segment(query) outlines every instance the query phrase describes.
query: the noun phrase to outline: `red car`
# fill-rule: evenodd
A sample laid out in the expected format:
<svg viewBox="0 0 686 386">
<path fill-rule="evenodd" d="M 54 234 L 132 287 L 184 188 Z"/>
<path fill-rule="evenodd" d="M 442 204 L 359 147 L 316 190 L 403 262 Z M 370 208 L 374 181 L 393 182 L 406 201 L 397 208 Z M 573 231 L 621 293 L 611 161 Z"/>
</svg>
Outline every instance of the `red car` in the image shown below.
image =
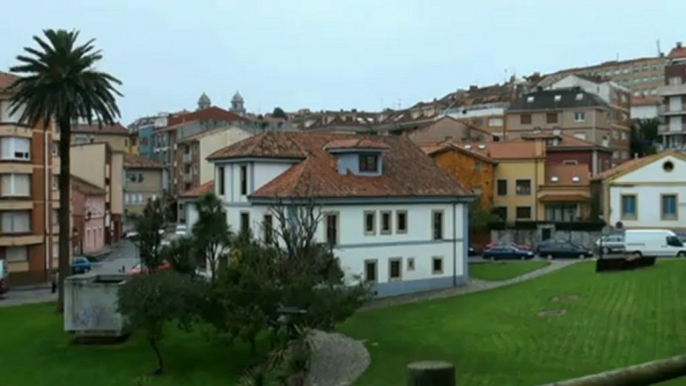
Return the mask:
<svg viewBox="0 0 686 386">
<path fill-rule="evenodd" d="M 512 246 L 520 250 L 531 250 L 531 246 L 524 244 L 517 244 L 510 242 L 501 242 L 493 241 L 485 246 L 484 249 L 485 250 L 491 249 L 497 245 L 505 245 Z"/>
<path fill-rule="evenodd" d="M 126 271 L 127 274 L 135 275 L 144 274 L 148 274 L 149 272 L 148 268 L 143 265 L 143 264 L 139 262 L 140 263 L 136 263 L 133 267 Z M 164 271 L 171 270 L 172 268 L 170 263 L 166 261 L 164 261 L 158 266 L 156 271 Z"/>
</svg>

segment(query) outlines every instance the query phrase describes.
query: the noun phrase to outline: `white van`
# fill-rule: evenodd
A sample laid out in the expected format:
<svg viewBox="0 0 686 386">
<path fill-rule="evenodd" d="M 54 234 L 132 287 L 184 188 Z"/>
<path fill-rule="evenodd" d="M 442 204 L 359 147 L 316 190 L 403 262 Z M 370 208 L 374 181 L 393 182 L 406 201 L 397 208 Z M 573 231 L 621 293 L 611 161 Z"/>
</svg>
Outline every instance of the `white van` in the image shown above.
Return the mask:
<svg viewBox="0 0 686 386">
<path fill-rule="evenodd" d="M 655 257 L 686 257 L 686 248 L 681 241 L 673 231 L 665 229 L 637 229 L 635 230 L 626 230 L 624 240 L 626 252 L 630 254 Z"/>
</svg>

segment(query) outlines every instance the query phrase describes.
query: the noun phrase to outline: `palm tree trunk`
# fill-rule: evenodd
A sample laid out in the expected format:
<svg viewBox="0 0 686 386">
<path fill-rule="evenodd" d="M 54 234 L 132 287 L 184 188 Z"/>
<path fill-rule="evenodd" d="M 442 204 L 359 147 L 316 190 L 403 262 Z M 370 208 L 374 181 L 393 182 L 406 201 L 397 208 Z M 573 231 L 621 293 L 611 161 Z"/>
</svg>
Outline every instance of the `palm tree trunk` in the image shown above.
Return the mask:
<svg viewBox="0 0 686 386">
<path fill-rule="evenodd" d="M 60 141 L 59 145 L 60 159 L 59 190 L 60 196 L 59 221 L 59 275 L 57 312 L 64 312 L 64 281 L 66 277 L 70 275 L 70 252 L 71 248 L 70 241 L 71 226 L 70 201 L 70 144 L 71 124 L 69 119 L 58 121 L 60 132 Z"/>
</svg>

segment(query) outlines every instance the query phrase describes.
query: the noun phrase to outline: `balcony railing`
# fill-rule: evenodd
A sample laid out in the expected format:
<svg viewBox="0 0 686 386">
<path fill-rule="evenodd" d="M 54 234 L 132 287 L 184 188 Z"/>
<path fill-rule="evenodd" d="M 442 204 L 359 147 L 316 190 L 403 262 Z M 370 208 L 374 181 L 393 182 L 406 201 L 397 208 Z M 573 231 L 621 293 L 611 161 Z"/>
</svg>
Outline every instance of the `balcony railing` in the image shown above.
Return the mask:
<svg viewBox="0 0 686 386">
<path fill-rule="evenodd" d="M 192 176 L 189 172 L 188 174 L 184 174 L 183 178 L 183 182 L 192 182 Z"/>
<path fill-rule="evenodd" d="M 672 128 L 671 125 L 667 124 L 662 124 L 658 125 L 658 133 L 661 134 L 683 134 L 686 127 L 680 123 Z"/>
<path fill-rule="evenodd" d="M 658 94 L 662 96 L 680 95 L 685 94 L 686 94 L 686 84 L 682 84 L 678 85 L 667 85 L 659 88 L 658 90 Z"/>
<path fill-rule="evenodd" d="M 678 106 L 675 108 L 669 105 L 663 105 L 659 107 L 659 114 L 662 115 L 681 115 L 686 114 L 686 104 L 681 104 L 683 105 Z"/>
<path fill-rule="evenodd" d="M 189 154 L 183 154 L 183 162 L 186 163 L 190 163 L 192 160 L 192 154 L 188 153 Z"/>
</svg>

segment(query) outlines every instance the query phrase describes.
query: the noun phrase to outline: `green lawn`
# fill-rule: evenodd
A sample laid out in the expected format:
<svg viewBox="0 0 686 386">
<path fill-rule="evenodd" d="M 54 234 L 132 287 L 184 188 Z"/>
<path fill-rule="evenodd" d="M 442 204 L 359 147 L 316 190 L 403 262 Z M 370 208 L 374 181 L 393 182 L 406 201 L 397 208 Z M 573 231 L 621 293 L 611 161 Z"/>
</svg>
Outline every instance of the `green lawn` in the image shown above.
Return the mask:
<svg viewBox="0 0 686 386">
<path fill-rule="evenodd" d="M 340 327 L 341 331 L 366 342 L 372 357 L 371 366 L 358 382 L 357 386 L 404 385 L 406 364 L 418 360 L 446 360 L 457 364 L 459 386 L 514 385 L 534 385 L 593 373 L 679 354 L 686 351 L 686 261 L 661 261 L 654 267 L 631 272 L 596 274 L 592 263 L 580 263 L 531 281 L 470 295 L 366 312 L 356 315 Z M 569 310 L 564 317 L 538 317 L 537 312 L 561 308 Z M 578 301 L 564 303 L 552 302 L 554 296 L 579 295 Z M 671 384 L 684 384 L 684 380 L 675 380 Z"/>
<path fill-rule="evenodd" d="M 469 277 L 477 279 L 491 281 L 501 281 L 510 279 L 541 268 L 545 267 L 549 265 L 549 261 L 515 261 L 511 262 L 501 262 L 469 263 Z"/>
<path fill-rule="evenodd" d="M 135 380 L 147 374 L 155 368 L 154 356 L 144 339 L 134 338 L 121 345 L 107 346 L 84 346 L 70 345 L 66 334 L 62 332 L 61 316 L 54 314 L 54 304 L 43 304 L 8 308 L 0 308 L 0 343 L 2 350 L 0 357 L 0 384 L 15 386 L 72 386 L 76 385 L 119 386 L 136 386 Z M 230 348 L 217 344 L 210 344 L 201 332 L 186 334 L 171 326 L 161 347 L 168 373 L 155 379 L 150 385 L 188 385 L 219 386 L 234 385 L 246 364 L 248 349 L 242 346 Z"/>
</svg>

